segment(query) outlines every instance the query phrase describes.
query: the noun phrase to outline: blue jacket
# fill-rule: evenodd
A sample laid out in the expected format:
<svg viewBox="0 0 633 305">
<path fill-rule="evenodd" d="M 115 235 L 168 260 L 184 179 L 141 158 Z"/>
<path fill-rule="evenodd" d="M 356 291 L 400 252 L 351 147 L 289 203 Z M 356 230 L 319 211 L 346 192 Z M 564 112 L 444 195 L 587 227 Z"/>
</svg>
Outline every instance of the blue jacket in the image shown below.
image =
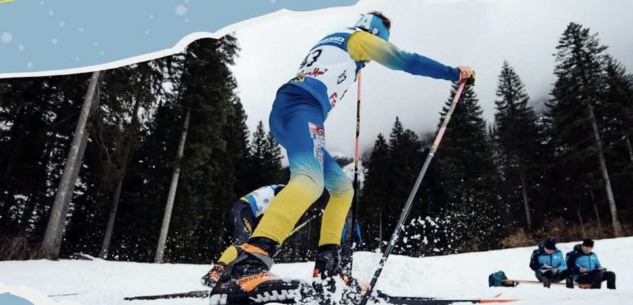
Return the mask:
<svg viewBox="0 0 633 305">
<path fill-rule="evenodd" d="M 546 253 L 542 245 L 540 245 L 539 248 L 533 251 L 530 262 L 530 268 L 535 271 L 535 274 L 537 274 L 544 264 L 558 269 L 558 272 L 561 272 L 567 269 L 567 265 L 563 256 L 562 252 L 559 250 L 555 250 L 551 255 Z"/>
<path fill-rule="evenodd" d="M 588 254 L 584 254 L 581 249 L 581 245 L 579 244 L 575 246 L 573 251 L 567 253 L 567 263 L 573 275 L 575 281 L 577 280 L 580 274 L 580 267 L 584 268 L 588 272 L 602 268 L 596 254 L 592 252 Z"/>
</svg>

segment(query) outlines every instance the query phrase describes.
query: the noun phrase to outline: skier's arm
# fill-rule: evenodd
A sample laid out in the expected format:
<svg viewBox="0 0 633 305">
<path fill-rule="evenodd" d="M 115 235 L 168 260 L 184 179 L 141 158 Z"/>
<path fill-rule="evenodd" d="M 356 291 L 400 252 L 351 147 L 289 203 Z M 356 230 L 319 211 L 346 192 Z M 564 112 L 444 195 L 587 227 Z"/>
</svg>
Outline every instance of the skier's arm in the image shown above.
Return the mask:
<svg viewBox="0 0 633 305">
<path fill-rule="evenodd" d="M 444 65 L 434 60 L 418 54 L 404 51 L 399 49 L 395 45 L 367 32 L 358 31 L 352 34 L 348 40 L 347 46 L 348 52 L 354 61 L 358 61 L 373 60 L 393 70 L 401 70 L 415 75 L 424 76 L 452 81 L 458 81 L 460 73 L 458 69 Z"/>
</svg>

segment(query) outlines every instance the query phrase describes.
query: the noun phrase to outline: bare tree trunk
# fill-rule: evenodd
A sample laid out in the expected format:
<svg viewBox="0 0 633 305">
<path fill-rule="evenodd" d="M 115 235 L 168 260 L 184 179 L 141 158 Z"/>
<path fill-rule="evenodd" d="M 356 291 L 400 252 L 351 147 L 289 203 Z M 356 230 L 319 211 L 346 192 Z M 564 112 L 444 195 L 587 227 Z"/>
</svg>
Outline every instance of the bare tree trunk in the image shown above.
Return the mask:
<svg viewBox="0 0 633 305">
<path fill-rule="evenodd" d="M 138 125 L 138 114 L 140 106 L 140 99 L 137 98 L 134 105 L 132 113 L 132 118 L 128 132 L 126 132 L 126 138 L 124 141 L 123 147 L 124 151 L 121 158 L 122 168 L 112 200 L 112 205 L 107 226 L 105 235 L 102 244 L 101 250 L 99 255 L 102 259 L 106 259 L 110 245 L 119 204 L 122 187 L 125 178 L 130 157 L 131 154 L 133 137 L 136 137 Z"/>
<path fill-rule="evenodd" d="M 525 175 L 523 171 L 521 171 L 520 174 L 520 179 L 522 190 L 522 194 L 524 205 L 525 212 L 526 216 L 526 220 L 528 231 L 532 231 L 532 224 L 530 210 L 528 198 L 527 193 L 527 189 L 525 179 Z"/>
<path fill-rule="evenodd" d="M 589 192 L 591 197 L 596 218 L 598 224 L 599 234 L 598 238 L 602 238 L 602 233 L 603 231 L 599 214 L 596 202 L 595 203 L 595 198 L 591 187 L 589 187 Z"/>
<path fill-rule="evenodd" d="M 125 175 L 124 172 L 119 179 L 113 196 L 112 203 L 112 207 L 110 213 L 106 231 L 102 244 L 101 250 L 99 256 L 103 259 L 107 258 L 108 251 L 110 244 L 117 212 L 118 208 L 121 191 Z"/>
<path fill-rule="evenodd" d="M 58 258 L 68 210 L 85 150 L 87 144 L 88 134 L 86 128 L 86 124 L 90 113 L 97 88 L 100 72 L 98 71 L 92 73 L 89 85 L 80 114 L 69 153 L 65 165 L 63 174 L 59 184 L 47 227 L 42 245 L 42 248 L 47 258 L 54 259 Z"/>
<path fill-rule="evenodd" d="M 180 173 L 180 165 L 183 154 L 189 125 L 190 115 L 190 109 L 187 109 L 186 117 L 183 125 L 183 129 L 179 143 L 177 157 L 174 164 L 172 179 L 169 191 L 163 220 L 159 237 L 159 240 L 155 257 L 155 263 L 161 263 L 163 260 L 165 247 L 173 206 L 174 201 Z"/>
<path fill-rule="evenodd" d="M 580 210 L 581 206 L 581 198 L 578 199 L 578 204 L 576 208 L 577 214 L 579 221 L 581 229 L 583 239 L 587 238 L 587 235 L 585 230 L 583 221 Z"/>
<path fill-rule="evenodd" d="M 600 164 L 601 172 L 605 183 L 605 187 L 609 204 L 612 219 L 612 223 L 614 228 L 614 233 L 616 237 L 622 236 L 622 230 L 617 214 L 617 209 L 613 193 L 607 168 L 602 145 L 596 120 L 593 109 L 593 107 L 589 101 L 586 102 L 587 105 L 593 132 L 594 139 L 596 143 L 598 156 Z"/>
<path fill-rule="evenodd" d="M 627 133 L 625 133 L 624 136 L 624 138 L 627 149 L 629 156 L 630 161 L 633 163 L 633 150 L 630 139 Z"/>
</svg>

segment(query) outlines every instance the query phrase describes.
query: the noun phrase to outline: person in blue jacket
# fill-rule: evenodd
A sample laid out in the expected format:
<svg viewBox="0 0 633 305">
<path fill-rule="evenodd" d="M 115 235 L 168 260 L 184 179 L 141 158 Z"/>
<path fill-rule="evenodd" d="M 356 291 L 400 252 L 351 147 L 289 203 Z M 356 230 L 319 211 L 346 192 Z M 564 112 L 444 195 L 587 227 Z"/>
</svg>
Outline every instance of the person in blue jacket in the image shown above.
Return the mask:
<svg viewBox="0 0 633 305">
<path fill-rule="evenodd" d="M 370 62 L 414 75 L 457 83 L 463 83 L 467 86 L 475 85 L 475 73 L 473 69 L 463 66 L 449 66 L 419 54 L 402 50 L 390 41 L 391 21 L 383 13 L 374 11 L 363 15 L 357 22 L 350 27 L 334 31 L 321 37 L 309 51 L 293 73 L 289 73 L 288 81 L 278 89 L 269 118 L 271 132 L 278 143 L 286 149 L 291 175 L 286 187 L 275 198 L 248 242 L 238 247 L 232 246 L 226 249 L 213 267 L 203 278 L 204 284 L 212 289 L 211 296 L 212 301 L 238 302 L 244 299 L 266 298 L 274 290 L 277 301 L 283 301 L 296 289 L 294 281 L 286 281 L 269 272 L 281 245 L 300 218 L 326 187 L 330 197 L 323 214 L 317 253 L 313 273 L 313 286 L 320 291 L 323 283 L 346 277 L 340 264 L 341 236 L 354 194 L 352 183 L 325 147 L 326 139 L 325 122 L 330 112 L 342 102 L 358 79 L 359 72 Z M 358 290 L 358 281 L 352 279 L 342 288 L 344 293 Z"/>
<path fill-rule="evenodd" d="M 602 281 L 607 281 L 607 289 L 616 289 L 616 276 L 614 272 L 608 271 L 602 267 L 600 262 L 596 254 L 592 252 L 594 245 L 594 241 L 590 239 L 585 239 L 582 244 L 579 244 L 574 247 L 574 250 L 568 253 L 568 257 L 567 264 L 573 275 L 573 280 L 578 283 L 588 284 L 592 284 L 592 288 L 600 289 Z"/>
<path fill-rule="evenodd" d="M 533 251 L 530 261 L 530 267 L 535 273 L 536 278 L 543 283 L 544 287 L 549 288 L 552 282 L 559 283 L 567 277 L 567 264 L 561 251 L 556 248 L 556 240 L 552 238 L 549 238 L 539 245 L 539 248 Z"/>
</svg>

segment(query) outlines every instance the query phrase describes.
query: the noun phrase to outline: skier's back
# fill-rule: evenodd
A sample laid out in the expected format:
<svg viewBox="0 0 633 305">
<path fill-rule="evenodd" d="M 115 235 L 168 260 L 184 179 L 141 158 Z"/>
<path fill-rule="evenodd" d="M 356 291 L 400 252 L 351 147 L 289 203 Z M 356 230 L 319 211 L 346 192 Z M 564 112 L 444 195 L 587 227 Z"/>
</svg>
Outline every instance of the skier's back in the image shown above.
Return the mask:
<svg viewBox="0 0 633 305">
<path fill-rule="evenodd" d="M 335 32 L 321 39 L 310 51 L 299 67 L 296 76 L 279 88 L 270 116 L 270 128 L 276 140 L 287 150 L 291 177 L 285 188 L 276 196 L 249 241 L 238 247 L 232 246 L 225 250 L 218 262 L 203 279 L 204 284 L 213 288 L 212 298 L 220 303 L 238 302 L 244 298 L 280 301 L 289 297 L 289 291 L 296 288 L 297 281 L 284 281 L 269 273 L 274 257 L 283 241 L 305 211 L 320 195 L 324 186 L 329 191 L 330 197 L 323 216 L 317 257 L 315 263 L 313 286 L 317 292 L 334 291 L 334 279 L 341 278 L 345 283 L 344 292 L 360 290 L 358 282 L 345 273 L 339 264 L 341 234 L 353 195 L 353 186 L 341 168 L 325 148 L 325 136 L 324 123 L 328 114 L 345 95 L 349 87 L 356 81 L 358 73 L 369 61 L 375 61 L 391 69 L 404 71 L 408 73 L 472 85 L 476 79 L 473 70 L 465 67 L 449 67 L 421 55 L 400 50 L 388 41 L 391 21 L 379 12 L 372 12 L 363 16 L 354 27 Z"/>
</svg>

